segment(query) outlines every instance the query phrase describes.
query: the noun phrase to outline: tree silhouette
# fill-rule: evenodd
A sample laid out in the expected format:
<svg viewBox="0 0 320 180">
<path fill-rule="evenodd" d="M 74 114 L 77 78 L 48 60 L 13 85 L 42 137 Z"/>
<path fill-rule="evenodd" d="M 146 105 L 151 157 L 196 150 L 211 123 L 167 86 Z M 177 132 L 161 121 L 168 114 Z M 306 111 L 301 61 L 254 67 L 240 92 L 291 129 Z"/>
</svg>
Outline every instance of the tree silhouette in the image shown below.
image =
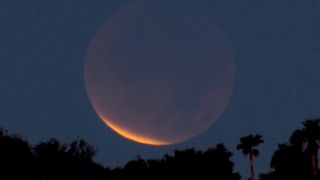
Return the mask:
<svg viewBox="0 0 320 180">
<path fill-rule="evenodd" d="M 285 144 L 279 144 L 277 149 L 272 157 L 271 162 L 271 166 L 274 170 L 275 171 L 265 174 L 261 174 L 260 176 L 261 180 L 274 180 L 289 179 L 310 180 L 312 179 L 312 175 L 310 169 L 311 169 L 311 165 L 308 158 L 305 153 L 302 152 L 300 147 L 299 146 L 290 144 L 291 145 Z"/>
<path fill-rule="evenodd" d="M 4 130 L 0 128 L 0 179 L 46 179 L 50 180 L 65 179 L 84 179 L 97 180 L 108 179 L 117 180 L 138 179 L 142 180 L 157 179 L 201 179 L 205 180 L 210 179 L 217 179 L 240 180 L 240 174 L 233 171 L 233 163 L 230 159 L 232 154 L 223 144 L 219 144 L 215 147 L 204 151 L 198 151 L 194 149 L 176 150 L 173 155 L 166 155 L 160 159 L 144 159 L 139 156 L 135 159 L 129 162 L 124 166 L 110 170 L 93 161 L 93 158 L 96 153 L 95 148 L 82 139 L 77 139 L 68 144 L 62 143 L 56 139 L 51 139 L 32 146 L 22 138 L 18 136 L 9 134 Z"/>
<path fill-rule="evenodd" d="M 89 145 L 85 140 L 81 139 L 77 139 L 71 142 L 67 151 L 67 153 L 74 157 L 78 158 L 76 159 L 81 159 L 85 161 L 87 161 L 85 160 L 91 161 L 94 156 L 95 156 L 96 152 L 96 151 L 93 146 Z"/>
<path fill-rule="evenodd" d="M 307 120 L 301 124 L 305 126 L 301 129 L 295 130 L 292 134 L 289 140 L 289 144 L 279 144 L 277 149 L 273 155 L 271 161 L 271 168 L 274 170 L 265 174 L 260 175 L 261 180 L 271 180 L 290 179 L 313 180 L 318 180 L 318 167 L 317 152 L 319 148 L 318 143 L 320 135 L 319 119 L 312 120 Z"/>
<path fill-rule="evenodd" d="M 303 144 L 305 148 L 304 151 L 307 153 L 311 154 L 311 158 L 312 168 L 313 179 L 316 180 L 318 179 L 318 151 L 319 147 L 318 143 L 320 139 L 320 129 L 319 122 L 320 124 L 320 119 L 315 119 L 313 120 L 308 120 L 304 122 L 303 121 L 304 128 L 302 129 L 302 133 L 304 137 L 304 142 Z"/>
<path fill-rule="evenodd" d="M 86 179 L 90 180 L 107 179 L 110 171 L 92 160 L 95 154 L 95 149 L 85 141 L 81 139 L 77 139 L 68 144 L 63 144 L 55 139 L 51 139 L 48 141 L 40 143 L 33 147 L 25 140 L 21 137 L 16 135 L 10 135 L 7 131 L 0 128 L 0 179 Z"/>
<path fill-rule="evenodd" d="M 79 139 L 72 142 L 68 145 L 62 144 L 56 139 L 50 139 L 49 141 L 40 143 L 34 147 L 35 159 L 37 169 L 39 169 L 41 173 L 41 177 L 48 179 L 104 179 L 106 170 L 100 164 L 94 163 L 92 159 L 95 154 L 94 148 L 83 140 Z"/>
<path fill-rule="evenodd" d="M 29 169 L 29 165 L 32 161 L 32 154 L 31 149 L 29 143 L 20 137 L 16 135 L 9 135 L 6 130 L 0 129 L 0 179 L 20 179 L 26 176 L 31 177 L 32 173 Z M 11 173 L 13 172 L 20 172 L 18 173 Z"/>
<path fill-rule="evenodd" d="M 110 179 L 118 180 L 129 179 L 138 179 L 142 180 L 159 179 L 195 179 L 204 180 L 215 179 L 240 180 L 240 174 L 233 172 L 233 164 L 230 160 L 232 153 L 226 149 L 223 144 L 218 144 L 215 148 L 211 148 L 205 151 L 197 151 L 194 149 L 176 150 L 173 155 L 166 155 L 160 159 L 151 159 L 145 160 L 139 156 L 134 160 L 128 162 L 125 166 L 121 168 L 117 168 L 111 171 L 111 175 Z"/>
<path fill-rule="evenodd" d="M 82 139 L 75 139 L 71 143 L 65 144 L 53 138 L 33 146 L 20 136 L 10 134 L 5 130 L 0 127 L 0 179 L 46 179 L 50 180 L 63 179 L 117 180 L 138 179 L 143 180 L 156 179 L 195 179 L 204 180 L 215 179 L 238 180 L 242 177 L 233 169 L 234 165 L 230 159 L 233 155 L 222 143 L 203 151 L 191 148 L 182 150 L 175 150 L 173 154 L 167 154 L 159 159 L 145 159 L 139 156 L 129 162 L 122 167 L 118 167 L 110 170 L 95 162 L 93 158 L 97 152 L 95 148 Z M 311 180 L 320 180 L 318 176 L 318 155 L 320 136 L 320 119 L 313 119 L 303 122 L 303 128 L 294 131 L 290 137 L 288 143 L 278 144 L 278 148 L 273 154 L 270 165 L 272 169 L 271 171 L 260 175 L 260 180 L 279 180 L 288 179 Z M 254 168 L 253 163 L 254 157 L 259 155 L 258 145 L 264 142 L 261 135 L 257 134 L 247 136 L 240 138 L 240 144 L 236 146 L 245 155 L 249 155 L 250 165 L 250 180 L 254 180 Z"/>
<path fill-rule="evenodd" d="M 237 145 L 237 150 L 242 150 L 242 153 L 245 155 L 249 155 L 250 169 L 250 179 L 253 180 L 254 180 L 254 174 L 253 157 L 259 156 L 259 151 L 257 148 L 257 147 L 259 144 L 264 142 L 261 135 L 257 134 L 255 136 L 251 135 L 250 135 L 240 138 L 240 144 Z"/>
</svg>

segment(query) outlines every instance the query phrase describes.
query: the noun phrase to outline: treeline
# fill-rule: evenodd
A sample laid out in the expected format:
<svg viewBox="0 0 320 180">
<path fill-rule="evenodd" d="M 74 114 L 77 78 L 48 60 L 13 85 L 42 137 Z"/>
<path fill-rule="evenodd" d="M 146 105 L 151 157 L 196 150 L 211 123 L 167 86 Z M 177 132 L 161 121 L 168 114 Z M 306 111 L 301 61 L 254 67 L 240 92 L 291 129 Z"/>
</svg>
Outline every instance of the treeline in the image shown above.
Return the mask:
<svg viewBox="0 0 320 180">
<path fill-rule="evenodd" d="M 217 145 L 204 151 L 200 151 L 193 149 L 177 150 L 171 155 L 166 155 L 159 159 L 144 159 L 139 156 L 132 160 L 122 167 L 111 169 L 92 160 L 96 153 L 95 148 L 82 139 L 76 139 L 68 144 L 64 144 L 55 139 L 51 139 L 47 141 L 32 145 L 22 137 L 17 135 L 9 134 L 6 130 L 0 129 L 0 179 L 37 179 L 58 180 L 63 179 L 118 180 L 137 179 L 141 180 L 160 179 L 195 179 L 204 180 L 208 179 L 231 180 L 238 180 L 242 178 L 239 173 L 234 171 L 234 163 L 230 160 L 232 153 L 222 143 Z M 242 151 L 244 155 L 248 155 L 248 167 L 250 167 L 250 175 L 249 179 L 274 180 L 292 179 L 297 180 L 319 180 L 318 154 L 320 135 L 320 119 L 314 119 L 305 121 L 302 128 L 293 132 L 287 143 L 278 144 L 278 149 L 274 152 L 270 164 L 271 168 L 270 172 L 264 173 L 257 175 L 254 174 L 254 157 L 259 155 L 258 145 L 264 142 L 262 136 L 258 134 L 254 135 L 250 135 L 240 138 L 240 142 L 237 149 Z"/>
<path fill-rule="evenodd" d="M 320 119 L 314 119 L 303 122 L 303 128 L 297 130 L 293 132 L 289 139 L 289 142 L 278 144 L 278 149 L 274 153 L 272 157 L 270 165 L 272 169 L 271 172 L 259 175 L 261 180 L 279 180 L 286 179 L 309 180 L 319 180 L 318 154 L 320 138 Z"/>
<path fill-rule="evenodd" d="M 79 139 L 74 141 L 69 144 L 63 144 L 55 139 L 51 139 L 33 146 L 20 136 L 8 134 L 6 130 L 0 129 L 0 179 L 3 180 L 8 179 L 12 180 L 21 179 L 56 179 L 54 180 L 63 179 L 106 179 L 106 173 L 109 171 L 101 165 L 93 161 L 92 159 L 96 152 L 94 148 L 83 140 Z"/>
</svg>

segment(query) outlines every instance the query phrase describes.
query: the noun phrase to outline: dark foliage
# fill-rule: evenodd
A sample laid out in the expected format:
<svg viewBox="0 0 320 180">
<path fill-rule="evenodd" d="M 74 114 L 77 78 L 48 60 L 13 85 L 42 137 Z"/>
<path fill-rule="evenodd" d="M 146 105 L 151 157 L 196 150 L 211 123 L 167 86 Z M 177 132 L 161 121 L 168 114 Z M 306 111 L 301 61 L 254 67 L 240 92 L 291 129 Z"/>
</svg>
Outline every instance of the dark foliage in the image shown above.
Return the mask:
<svg viewBox="0 0 320 180">
<path fill-rule="evenodd" d="M 261 180 L 273 180 L 288 179 L 307 180 L 311 180 L 312 178 L 311 169 L 311 165 L 310 160 L 307 155 L 302 152 L 300 147 L 292 145 L 283 144 L 279 144 L 277 149 L 274 154 L 271 161 L 271 166 L 274 170 L 273 172 L 266 174 L 262 174 L 261 176 Z"/>
<path fill-rule="evenodd" d="M 318 143 L 320 137 L 320 133 L 319 118 L 314 120 L 308 120 L 303 123 L 304 128 L 294 131 L 292 135 L 289 140 L 289 144 L 279 144 L 278 148 L 275 152 L 272 157 L 271 164 L 272 171 L 268 173 L 259 175 L 261 180 L 279 180 L 286 179 L 307 180 L 320 179 L 315 171 L 319 171 L 317 165 L 315 166 L 313 165 L 318 163 L 317 160 L 317 152 L 319 148 Z"/>
<path fill-rule="evenodd" d="M 147 160 L 139 157 L 129 162 L 123 167 L 110 170 L 96 163 L 92 159 L 96 152 L 94 148 L 81 139 L 75 140 L 69 144 L 63 144 L 55 139 L 51 139 L 32 146 L 20 136 L 10 135 L 4 130 L 0 130 L 0 179 L 45 179 L 50 180 L 73 179 L 86 179 L 90 180 L 107 179 L 121 180 L 128 179 L 171 179 L 175 177 L 179 179 L 185 178 L 202 179 L 217 179 L 236 180 L 240 179 L 240 175 L 233 172 L 233 164 L 230 160 L 232 153 L 226 149 L 224 145 L 220 144 L 215 147 L 203 152 L 192 149 L 188 149 L 179 151 L 175 151 L 174 155 L 165 155 L 162 159 L 158 160 L 151 159 Z"/>
<path fill-rule="evenodd" d="M 92 159 L 95 154 L 95 149 L 83 140 L 75 140 L 67 145 L 61 144 L 58 140 L 54 139 L 41 143 L 33 147 L 21 137 L 14 135 L 9 135 L 5 130 L 0 130 L 0 180 L 11 179 L 66 179 L 106 179 L 108 174 L 108 170 L 93 161 Z"/>
<path fill-rule="evenodd" d="M 28 142 L 23 139 L 20 137 L 14 135 L 12 136 L 8 135 L 6 131 L 1 129 L 0 130 L 0 168 L 1 172 L 0 175 L 0 179 L 6 179 L 11 176 L 11 179 L 19 179 L 23 177 L 31 177 L 32 173 L 29 168 L 31 163 L 33 162 L 33 158 L 32 154 L 31 147 Z M 19 172 L 20 173 L 15 173 L 15 172 Z"/>
<path fill-rule="evenodd" d="M 250 176 L 249 180 L 254 180 L 255 175 L 254 171 L 253 158 L 258 156 L 260 152 L 259 151 L 257 148 L 259 145 L 259 144 L 264 143 L 264 141 L 262 135 L 258 134 L 254 135 L 250 135 L 240 138 L 240 144 L 237 145 L 237 150 L 242 150 L 242 153 L 245 155 L 249 155 L 250 174 Z"/>
<path fill-rule="evenodd" d="M 144 159 L 139 156 L 125 165 L 111 170 L 95 162 L 93 159 L 96 153 L 95 148 L 82 139 L 77 139 L 68 144 L 64 144 L 55 139 L 51 139 L 33 146 L 28 143 L 25 139 L 19 136 L 9 134 L 7 131 L 0 128 L 0 180 L 23 179 L 28 179 L 35 180 L 39 179 L 56 180 L 64 179 L 105 180 L 118 180 L 137 179 L 141 180 L 174 179 L 194 179 L 205 180 L 209 179 L 230 180 L 238 180 L 242 177 L 233 169 L 234 163 L 230 160 L 232 153 L 222 144 L 218 144 L 215 148 L 210 148 L 205 151 L 200 151 L 193 149 L 177 150 L 171 155 L 166 155 L 160 159 Z M 293 132 L 288 143 L 279 144 L 277 149 L 273 154 L 270 165 L 272 169 L 269 173 L 260 174 L 260 180 L 319 180 L 318 155 L 320 136 L 320 119 L 304 121 L 304 127 Z M 249 155 L 253 157 L 258 155 L 257 146 L 264 141 L 261 135 L 252 135 L 240 139 L 241 143 L 237 148 L 243 151 L 244 154 Z"/>
<path fill-rule="evenodd" d="M 259 144 L 264 143 L 264 141 L 262 137 L 262 135 L 258 134 L 254 135 L 250 135 L 240 138 L 240 143 L 241 144 L 237 145 L 237 150 L 242 150 L 242 152 L 244 155 L 248 155 L 248 154 L 252 153 L 255 157 L 259 155 L 259 149 L 258 151 L 257 146 L 259 146 Z"/>
<path fill-rule="evenodd" d="M 174 155 L 165 155 L 162 159 L 158 160 L 145 160 L 140 157 L 138 157 L 134 160 L 127 163 L 123 168 L 115 170 L 112 175 L 112 179 L 118 180 L 127 179 L 138 179 L 142 180 L 157 179 L 171 179 L 174 177 L 177 179 L 197 179 L 201 180 L 212 179 L 218 179 L 235 180 L 240 179 L 240 175 L 233 172 L 233 164 L 230 160 L 232 153 L 226 149 L 223 144 L 218 144 L 215 148 L 211 148 L 203 152 L 192 149 L 188 149 L 180 151 L 175 151 Z"/>
</svg>

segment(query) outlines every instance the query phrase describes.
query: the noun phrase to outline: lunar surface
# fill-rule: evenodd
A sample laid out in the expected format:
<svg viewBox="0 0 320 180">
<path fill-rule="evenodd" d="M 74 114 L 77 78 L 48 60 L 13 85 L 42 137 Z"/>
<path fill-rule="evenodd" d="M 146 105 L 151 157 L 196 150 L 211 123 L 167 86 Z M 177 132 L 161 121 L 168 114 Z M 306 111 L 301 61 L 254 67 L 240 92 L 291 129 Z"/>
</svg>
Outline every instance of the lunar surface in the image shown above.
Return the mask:
<svg viewBox="0 0 320 180">
<path fill-rule="evenodd" d="M 90 43 L 87 51 L 84 68 L 84 77 L 87 93 L 94 109 L 106 125 L 122 136 L 136 142 L 152 145 L 167 145 L 181 142 L 196 136 L 210 127 L 223 113 L 231 97 L 234 83 L 234 68 L 233 51 L 223 33 L 215 23 L 212 16 L 193 4 L 183 4 L 184 1 L 164 1 L 148 1 L 132 5 L 121 10 L 108 19 L 106 23 L 100 27 Z"/>
</svg>

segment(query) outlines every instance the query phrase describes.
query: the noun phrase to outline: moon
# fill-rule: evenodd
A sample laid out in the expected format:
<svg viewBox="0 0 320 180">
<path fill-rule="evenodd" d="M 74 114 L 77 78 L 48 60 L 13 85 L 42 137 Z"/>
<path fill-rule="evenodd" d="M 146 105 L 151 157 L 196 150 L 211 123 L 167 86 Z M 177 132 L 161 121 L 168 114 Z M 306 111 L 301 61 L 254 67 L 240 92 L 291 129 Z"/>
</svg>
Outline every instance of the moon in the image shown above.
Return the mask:
<svg viewBox="0 0 320 180">
<path fill-rule="evenodd" d="M 158 1 L 147 1 L 135 4 L 120 10 L 111 17 L 99 28 L 89 44 L 86 54 L 84 66 L 84 80 L 89 99 L 96 113 L 105 124 L 120 135 L 128 139 L 139 143 L 151 145 L 168 145 L 183 142 L 198 135 L 210 127 L 222 114 L 231 98 L 234 84 L 235 70 L 233 51 L 229 43 L 220 29 L 214 22 L 212 15 L 204 11 L 202 6 L 197 6 L 193 3 L 183 3 L 186 1 L 173 1 L 160 0 Z"/>
</svg>

